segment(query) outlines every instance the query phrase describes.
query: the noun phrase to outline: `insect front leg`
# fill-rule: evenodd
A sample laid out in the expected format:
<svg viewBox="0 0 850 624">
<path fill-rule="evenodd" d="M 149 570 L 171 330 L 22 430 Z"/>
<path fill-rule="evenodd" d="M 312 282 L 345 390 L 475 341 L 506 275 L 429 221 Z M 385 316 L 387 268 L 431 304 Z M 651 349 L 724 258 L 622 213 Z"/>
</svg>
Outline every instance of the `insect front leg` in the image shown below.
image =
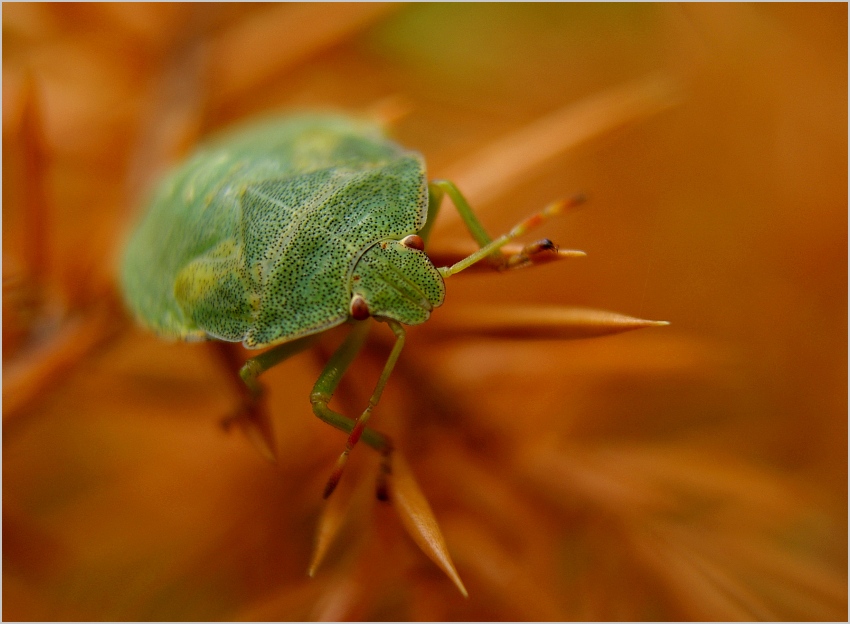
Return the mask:
<svg viewBox="0 0 850 624">
<path fill-rule="evenodd" d="M 360 439 L 383 455 L 383 460 L 378 490 L 378 498 L 386 499 L 384 478 L 389 470 L 389 460 L 392 449 L 391 443 L 387 437 L 365 426 L 372 411 L 377 404 L 403 346 L 405 333 L 401 325 L 394 321 L 388 321 L 396 336 L 396 342 L 366 408 L 359 418 L 355 420 L 332 410 L 328 405 L 342 377 L 363 345 L 368 334 L 369 326 L 366 322 L 357 323 L 354 329 L 347 339 L 331 357 L 314 386 L 311 397 L 314 412 L 320 419 L 349 434 L 345 449 L 341 455 L 322 495 L 327 498 L 336 488 L 350 452 Z"/>
<path fill-rule="evenodd" d="M 555 202 L 515 226 L 506 234 L 494 240 L 490 237 L 474 213 L 468 202 L 455 184 L 447 180 L 434 180 L 429 183 L 429 203 L 428 222 L 420 234 L 424 239 L 429 234 L 435 220 L 444 194 L 448 194 L 472 237 L 480 247 L 478 251 L 450 267 L 444 267 L 439 269 L 444 278 L 453 275 L 486 258 L 496 269 L 507 270 L 532 266 L 550 252 L 557 252 L 557 246 L 548 239 L 542 239 L 524 246 L 517 254 L 505 255 L 500 250 L 504 245 L 521 236 L 544 221 L 584 202 L 584 197 L 579 195 L 567 200 Z"/>
</svg>

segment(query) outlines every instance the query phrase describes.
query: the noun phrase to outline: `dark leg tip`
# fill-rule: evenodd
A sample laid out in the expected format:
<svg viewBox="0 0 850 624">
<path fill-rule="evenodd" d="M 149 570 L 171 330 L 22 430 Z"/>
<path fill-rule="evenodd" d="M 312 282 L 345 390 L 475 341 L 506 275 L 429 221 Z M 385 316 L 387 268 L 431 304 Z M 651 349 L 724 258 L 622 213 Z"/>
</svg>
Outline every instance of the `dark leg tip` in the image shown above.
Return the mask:
<svg viewBox="0 0 850 624">
<path fill-rule="evenodd" d="M 538 251 L 550 251 L 554 250 L 557 251 L 558 247 L 551 239 L 546 238 L 541 240 L 536 243 L 538 247 Z"/>
<path fill-rule="evenodd" d="M 388 489 L 386 484 L 379 484 L 376 490 L 376 499 L 382 502 L 388 502 L 390 499 Z"/>
<path fill-rule="evenodd" d="M 382 502 L 388 502 L 390 499 L 388 483 L 387 484 L 386 474 L 382 472 L 378 477 L 375 494 L 376 495 L 376 499 Z"/>
<path fill-rule="evenodd" d="M 329 498 L 331 494 L 335 491 L 339 481 L 339 475 L 333 475 L 329 480 L 326 485 L 323 494 L 323 499 Z"/>
</svg>

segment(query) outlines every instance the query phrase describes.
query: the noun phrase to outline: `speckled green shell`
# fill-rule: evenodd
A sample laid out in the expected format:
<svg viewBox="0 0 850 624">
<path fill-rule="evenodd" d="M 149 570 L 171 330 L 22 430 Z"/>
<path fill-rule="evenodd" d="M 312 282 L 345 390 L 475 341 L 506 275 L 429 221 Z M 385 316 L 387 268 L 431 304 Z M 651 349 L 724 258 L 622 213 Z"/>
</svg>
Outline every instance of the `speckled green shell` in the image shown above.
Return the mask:
<svg viewBox="0 0 850 624">
<path fill-rule="evenodd" d="M 150 207 L 128 243 L 121 270 L 122 287 L 129 307 L 144 324 L 163 336 L 187 339 L 213 338 L 242 342 L 249 348 L 273 345 L 327 329 L 348 320 L 352 294 L 363 295 L 373 316 L 392 318 L 408 325 L 426 321 L 432 308 L 441 304 L 445 293 L 442 278 L 424 253 L 401 245 L 398 240 L 423 228 L 427 217 L 427 187 L 423 157 L 386 139 L 376 126 L 336 116 L 303 116 L 261 123 L 222 137 L 204 146 L 163 182 L 154 195 Z"/>
</svg>

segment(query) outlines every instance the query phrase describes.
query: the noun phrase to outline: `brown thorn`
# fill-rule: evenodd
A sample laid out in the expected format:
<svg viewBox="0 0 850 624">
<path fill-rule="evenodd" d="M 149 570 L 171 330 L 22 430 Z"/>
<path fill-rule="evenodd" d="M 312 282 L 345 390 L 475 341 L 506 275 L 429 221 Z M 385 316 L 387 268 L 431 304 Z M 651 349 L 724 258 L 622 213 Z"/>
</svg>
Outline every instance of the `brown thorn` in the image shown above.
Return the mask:
<svg viewBox="0 0 850 624">
<path fill-rule="evenodd" d="M 506 339 L 538 339 L 561 340 L 586 338 L 610 335 L 643 328 L 667 326 L 667 322 L 642 319 L 597 309 L 563 306 L 514 306 L 502 305 L 497 307 L 476 306 L 472 307 L 454 307 L 452 315 L 433 318 L 426 327 L 436 339 L 449 339 L 456 336 L 496 337 Z"/>
</svg>

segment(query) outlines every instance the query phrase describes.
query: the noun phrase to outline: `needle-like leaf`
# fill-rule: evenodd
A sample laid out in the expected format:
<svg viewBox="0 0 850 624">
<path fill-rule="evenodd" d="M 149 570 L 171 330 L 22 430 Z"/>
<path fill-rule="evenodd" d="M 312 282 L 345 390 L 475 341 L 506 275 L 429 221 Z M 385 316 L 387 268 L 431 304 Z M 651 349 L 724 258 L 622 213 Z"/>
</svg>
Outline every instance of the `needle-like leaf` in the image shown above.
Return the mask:
<svg viewBox="0 0 850 624">
<path fill-rule="evenodd" d="M 302 5 L 284 5 L 268 8 L 228 29 L 211 43 L 211 75 L 215 77 L 217 88 L 211 95 L 213 108 L 229 103 L 252 89 L 263 86 L 276 75 L 365 28 L 396 8 L 391 3 L 339 5 L 334 11 L 328 11 L 326 6 L 306 4 Z M 267 41 L 286 41 L 286 45 L 268 46 Z"/>
<path fill-rule="evenodd" d="M 428 329 L 434 331 L 436 337 L 447 339 L 459 336 L 493 337 L 516 339 L 572 339 L 596 337 L 649 327 L 667 326 L 668 322 L 641 319 L 603 310 L 574 307 L 545 307 L 509 306 L 487 307 L 478 305 L 474 307 L 454 306 L 450 315 L 435 314 L 429 322 Z"/>
<path fill-rule="evenodd" d="M 468 597 L 468 593 L 455 568 L 450 556 L 443 536 L 428 502 L 418 485 L 406 461 L 400 452 L 396 451 L 393 456 L 392 474 L 390 480 L 392 503 L 406 531 L 425 554 L 452 580 L 464 597 Z"/>
<path fill-rule="evenodd" d="M 47 169 L 43 118 L 36 79 L 31 75 L 27 75 L 24 86 L 23 109 L 21 114 L 18 139 L 21 145 L 23 165 L 23 184 L 25 191 L 23 195 L 24 209 L 23 214 L 26 219 L 26 244 L 24 248 L 29 274 L 43 287 L 48 272 L 50 241 L 48 237 L 49 232 L 50 218 L 45 182 Z"/>
<path fill-rule="evenodd" d="M 678 103 L 677 86 L 667 75 L 655 74 L 620 85 L 559 109 L 490 144 L 438 175 L 451 180 L 461 188 L 470 204 L 479 208 L 525 181 L 545 163 L 587 141 L 601 136 L 616 129 L 667 109 Z M 437 230 L 459 220 L 455 211 L 443 210 L 439 216 Z"/>
<path fill-rule="evenodd" d="M 351 480 L 342 480 L 332 496 L 327 499 L 319 520 L 316 535 L 316 540 L 308 569 L 308 575 L 313 578 L 343 525 L 351 507 L 353 495 L 357 489 L 350 486 Z"/>
</svg>

